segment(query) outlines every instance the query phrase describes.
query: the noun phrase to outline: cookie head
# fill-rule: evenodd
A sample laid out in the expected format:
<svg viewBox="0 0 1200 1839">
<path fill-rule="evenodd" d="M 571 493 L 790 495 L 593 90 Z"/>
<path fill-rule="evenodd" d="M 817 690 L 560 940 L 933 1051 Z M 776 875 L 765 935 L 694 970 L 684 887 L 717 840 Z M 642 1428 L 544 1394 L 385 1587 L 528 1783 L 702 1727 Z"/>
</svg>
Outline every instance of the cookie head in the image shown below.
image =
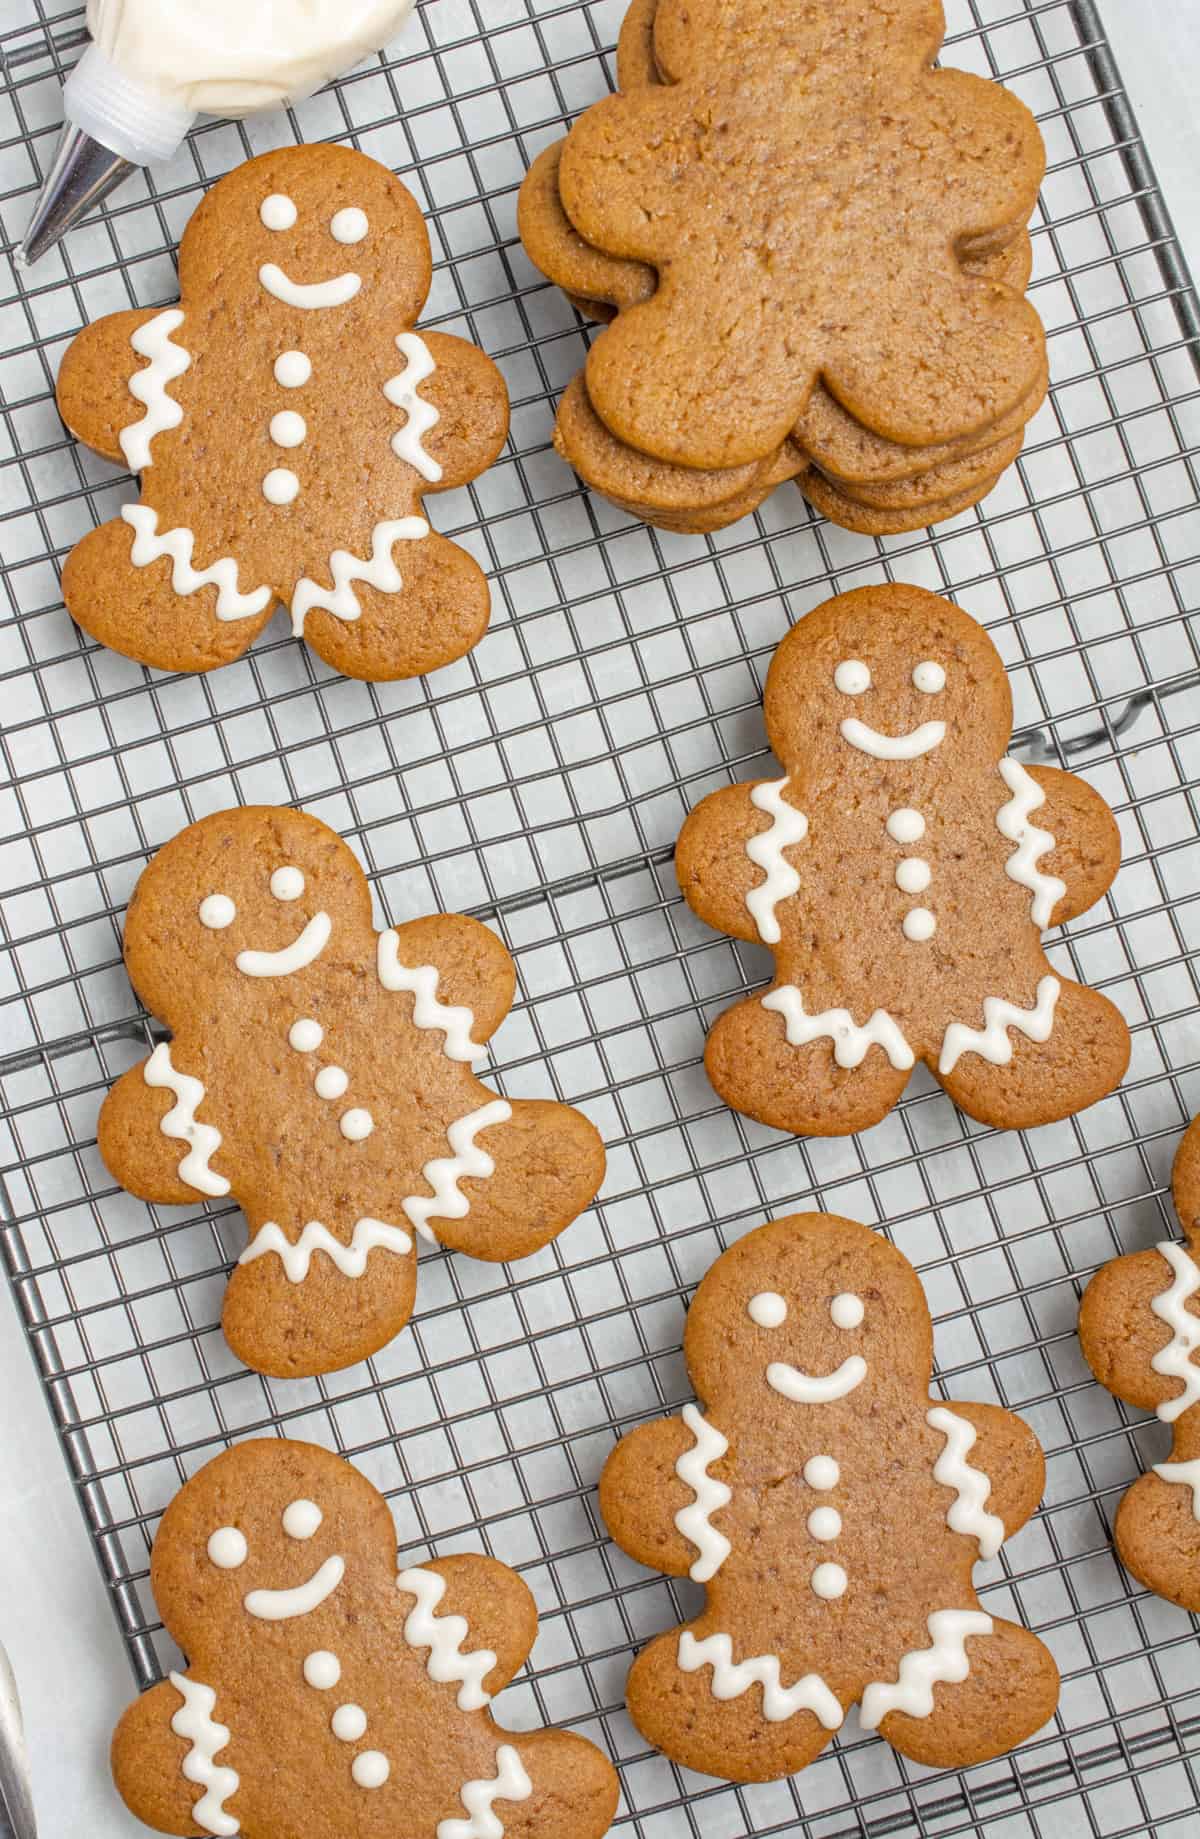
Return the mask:
<svg viewBox="0 0 1200 1839">
<path fill-rule="evenodd" d="M 881 1381 L 928 1385 L 932 1353 L 930 1321 L 919 1282 L 907 1261 L 880 1235 L 857 1223 L 816 1213 L 776 1221 L 748 1235 L 719 1259 L 699 1288 L 686 1322 L 685 1353 L 696 1387 L 710 1405 L 745 1396 L 759 1410 L 768 1399 L 774 1412 L 788 1404 L 821 1406 L 854 1396 L 860 1405 Z"/>
<path fill-rule="evenodd" d="M 837 51 L 867 61 L 889 52 L 907 51 L 915 62 L 931 61 L 942 41 L 945 25 L 942 0 L 895 0 L 887 7 L 864 9 L 817 5 L 781 7 L 770 0 L 661 0 L 654 22 L 655 61 L 667 80 L 675 82 L 701 76 L 713 61 L 745 60 L 748 44 L 763 57 L 805 59 L 798 74 L 811 83 L 813 71 L 809 62 Z"/>
<path fill-rule="evenodd" d="M 940 773 L 975 760 L 996 761 L 1005 750 L 1011 731 L 1011 697 L 1001 659 L 985 633 L 969 616 L 936 596 L 907 587 L 884 601 L 876 589 L 863 589 L 835 598 L 801 620 L 779 647 L 768 675 L 764 714 L 774 750 L 788 765 L 802 761 L 818 776 L 878 778 L 892 767 L 907 773 L 916 762 L 927 762 Z"/>
</svg>

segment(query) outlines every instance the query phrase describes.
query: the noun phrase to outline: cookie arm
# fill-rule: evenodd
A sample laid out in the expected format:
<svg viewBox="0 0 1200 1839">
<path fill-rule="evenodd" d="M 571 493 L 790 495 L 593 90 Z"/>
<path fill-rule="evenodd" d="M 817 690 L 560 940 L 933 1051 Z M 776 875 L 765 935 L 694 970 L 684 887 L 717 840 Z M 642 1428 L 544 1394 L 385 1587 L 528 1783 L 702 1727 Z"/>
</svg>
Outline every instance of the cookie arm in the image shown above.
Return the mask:
<svg viewBox="0 0 1200 1839">
<path fill-rule="evenodd" d="M 1092 1277 L 1083 1295 L 1078 1325 L 1083 1355 L 1098 1382 L 1117 1397 L 1140 1409 L 1152 1410 L 1181 1396 L 1182 1388 L 1179 1378 L 1157 1372 L 1151 1363 L 1172 1341 L 1172 1328 L 1153 1311 L 1152 1303 L 1171 1289 L 1174 1275 L 1166 1258 L 1157 1249 L 1148 1249 L 1110 1261 Z"/>
<path fill-rule="evenodd" d="M 735 938 L 757 942 L 759 927 L 747 903 L 747 896 L 766 881 L 766 872 L 746 853 L 750 840 L 772 828 L 772 818 L 751 804 L 752 783 L 743 783 L 711 793 L 690 813 L 679 836 L 674 863 L 682 893 L 693 911 L 710 926 Z"/>
<path fill-rule="evenodd" d="M 433 1213 L 428 1225 L 440 1244 L 485 1261 L 504 1262 L 529 1256 L 555 1238 L 592 1202 L 606 1171 L 604 1145 L 597 1130 L 580 1110 L 552 1100 L 513 1100 L 509 1115 L 474 1131 L 473 1142 L 493 1162 L 490 1175 L 459 1177 L 459 1189 L 469 1202 L 468 1212 L 457 1219 Z M 495 1102 L 496 1094 L 480 1086 L 479 1107 Z"/>
<path fill-rule="evenodd" d="M 482 350 L 464 339 L 430 330 L 420 334 L 437 368 L 421 387 L 422 398 L 438 410 L 439 419 L 424 437 L 425 451 L 443 468 L 440 480 L 422 485 L 426 493 L 446 491 L 473 481 L 492 464 L 505 444 L 509 426 L 509 401 L 506 386 L 496 365 Z"/>
<path fill-rule="evenodd" d="M 432 1612 L 435 1626 L 442 1616 L 462 1616 L 469 1630 L 461 1646 L 465 1654 L 489 1649 L 495 1656 L 495 1664 L 479 1683 L 491 1697 L 507 1685 L 527 1659 L 537 1632 L 537 1612 L 532 1593 L 522 1579 L 505 1564 L 480 1553 L 453 1554 L 409 1569 L 439 1576 L 446 1587 Z M 421 1600 L 416 1591 L 405 1588 L 403 1569 L 399 1581 L 401 1611 L 406 1623 Z M 417 1640 L 410 1645 L 424 1647 Z"/>
<path fill-rule="evenodd" d="M 1011 1537 L 1031 1518 L 1041 1499 L 1045 1484 L 1045 1460 L 1042 1448 L 1032 1430 L 1021 1418 L 997 1405 L 951 1401 L 946 1408 L 973 1426 L 977 1439 L 964 1457 L 968 1466 L 985 1474 L 992 1485 L 983 1509 L 1003 1521 L 1005 1538 Z"/>
<path fill-rule="evenodd" d="M 1110 888 L 1120 864 L 1121 846 L 1117 821 L 1104 799 L 1085 780 L 1075 774 L 1048 766 L 1031 766 L 1026 769 L 1046 795 L 1046 802 L 1032 814 L 1032 821 L 1055 836 L 1055 847 L 1039 860 L 1039 868 L 1049 875 L 1060 877 L 1067 889 L 1053 910 L 1051 924 L 1061 924 L 1088 910 Z"/>
<path fill-rule="evenodd" d="M 171 1091 L 148 1086 L 144 1077 L 147 1060 L 124 1073 L 109 1092 L 101 1108 L 97 1129 L 99 1153 L 106 1167 L 123 1188 L 140 1200 L 161 1204 L 198 1204 L 202 1197 L 199 1191 L 181 1178 L 178 1168 L 188 1148 L 186 1141 L 166 1136 L 160 1125 L 175 1102 Z"/>
<path fill-rule="evenodd" d="M 181 1771 L 190 1744 L 171 1730 L 171 1720 L 182 1707 L 181 1695 L 169 1681 L 162 1681 L 128 1707 L 118 1723 L 111 1743 L 110 1760 L 114 1783 L 122 1799 L 133 1815 L 151 1829 L 183 1839 L 202 1833 L 192 1810 L 201 1796 L 199 1788 L 188 1781 Z"/>
<path fill-rule="evenodd" d="M 436 1001 L 449 1007 L 466 1007 L 471 1011 L 470 1038 L 480 1045 L 488 1041 L 508 1013 L 515 994 L 515 965 L 502 942 L 482 923 L 464 916 L 442 914 L 410 921 L 392 929 L 397 941 L 396 953 L 399 964 L 410 969 L 432 964 L 438 974 Z M 412 1005 L 414 998 L 399 993 L 397 999 Z"/>
<path fill-rule="evenodd" d="M 129 380 L 146 362 L 132 349 L 131 338 L 138 328 L 157 316 L 163 308 L 120 311 L 84 327 L 69 345 L 62 358 L 56 388 L 57 406 L 62 420 L 74 436 L 107 460 L 124 463 L 119 434 L 144 416 L 146 408 L 129 391 Z"/>
<path fill-rule="evenodd" d="M 639 1427 L 619 1441 L 607 1457 L 599 1482 L 599 1509 L 611 1535 L 624 1552 L 647 1567 L 674 1576 L 687 1576 L 697 1559 L 699 1549 L 677 1528 L 675 1515 L 696 1501 L 695 1491 L 676 1473 L 678 1460 L 695 1447 L 695 1438 L 680 1417 L 669 1417 Z"/>
</svg>

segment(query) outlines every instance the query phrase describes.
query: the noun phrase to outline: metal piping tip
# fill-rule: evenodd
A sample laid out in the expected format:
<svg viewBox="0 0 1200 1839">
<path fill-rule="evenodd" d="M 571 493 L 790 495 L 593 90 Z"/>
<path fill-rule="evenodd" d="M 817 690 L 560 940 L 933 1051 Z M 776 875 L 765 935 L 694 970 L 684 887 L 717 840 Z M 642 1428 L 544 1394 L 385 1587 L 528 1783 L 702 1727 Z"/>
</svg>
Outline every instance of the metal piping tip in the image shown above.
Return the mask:
<svg viewBox="0 0 1200 1839">
<path fill-rule="evenodd" d="M 34 212 L 15 260 L 22 269 L 30 266 L 56 244 L 77 222 L 110 194 L 134 168 L 131 162 L 107 148 L 70 122 L 64 125 L 53 162 L 43 184 Z"/>
</svg>

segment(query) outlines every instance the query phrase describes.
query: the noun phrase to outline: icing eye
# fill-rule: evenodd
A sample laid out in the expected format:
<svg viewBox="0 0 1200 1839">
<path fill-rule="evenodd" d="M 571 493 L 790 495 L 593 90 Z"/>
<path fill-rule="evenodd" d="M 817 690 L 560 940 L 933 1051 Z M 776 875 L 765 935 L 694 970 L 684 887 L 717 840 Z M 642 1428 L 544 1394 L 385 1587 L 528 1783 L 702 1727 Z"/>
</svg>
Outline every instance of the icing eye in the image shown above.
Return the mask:
<svg viewBox="0 0 1200 1839">
<path fill-rule="evenodd" d="M 943 666 L 935 661 L 923 661 L 916 666 L 912 673 L 912 682 L 917 689 L 926 694 L 937 694 L 945 688 L 946 674 Z"/>
<path fill-rule="evenodd" d="M 308 1540 L 314 1535 L 322 1523 L 324 1517 L 321 1509 L 311 1500 L 301 1498 L 289 1503 L 282 1516 L 283 1530 L 288 1537 L 298 1541 Z"/>
<path fill-rule="evenodd" d="M 760 1327 L 773 1328 L 780 1326 L 786 1318 L 788 1312 L 786 1300 L 776 1292 L 762 1292 L 755 1295 L 748 1301 L 747 1310 L 752 1321 Z"/>
<path fill-rule="evenodd" d="M 304 893 L 305 879 L 301 871 L 296 866 L 286 865 L 275 870 L 270 879 L 270 892 L 279 901 L 292 901 L 298 899 Z"/>
<path fill-rule="evenodd" d="M 221 892 L 204 897 L 199 906 L 198 915 L 201 922 L 206 928 L 213 930 L 222 930 L 231 925 L 236 916 L 236 906 L 231 898 Z"/>
<path fill-rule="evenodd" d="M 830 1304 L 830 1314 L 833 1324 L 840 1329 L 847 1330 L 859 1327 L 864 1317 L 864 1306 L 860 1297 L 853 1293 L 840 1293 L 833 1298 Z"/>
<path fill-rule="evenodd" d="M 862 694 L 871 686 L 871 676 L 869 668 L 860 660 L 845 660 L 838 664 L 834 673 L 835 688 L 844 695 L 855 696 Z"/>
<path fill-rule="evenodd" d="M 207 1546 L 208 1557 L 215 1566 L 224 1570 L 236 1569 L 244 1563 L 248 1555 L 248 1546 L 244 1535 L 237 1527 L 228 1526 L 219 1528 L 210 1536 Z"/>
<path fill-rule="evenodd" d="M 297 208 L 293 200 L 287 195 L 275 193 L 264 199 L 260 208 L 260 218 L 264 226 L 271 231 L 283 231 L 291 228 L 295 225 L 298 215 Z"/>
<path fill-rule="evenodd" d="M 366 236 L 369 228 L 368 219 L 364 211 L 357 207 L 348 207 L 337 211 L 330 222 L 330 233 L 336 241 L 344 245 L 360 243 Z"/>
</svg>

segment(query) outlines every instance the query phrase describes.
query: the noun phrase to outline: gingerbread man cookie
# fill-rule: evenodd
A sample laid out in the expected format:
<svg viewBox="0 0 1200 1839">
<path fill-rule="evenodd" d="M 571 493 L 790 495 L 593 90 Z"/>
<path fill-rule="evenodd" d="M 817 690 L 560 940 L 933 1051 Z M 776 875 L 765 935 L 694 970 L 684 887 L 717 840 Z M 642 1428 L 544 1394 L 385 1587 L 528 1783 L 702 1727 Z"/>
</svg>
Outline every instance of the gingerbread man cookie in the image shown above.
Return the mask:
<svg viewBox="0 0 1200 1839">
<path fill-rule="evenodd" d="M 886 585 L 860 589 L 827 602 L 798 622 L 776 651 L 764 691 L 767 734 L 786 771 L 779 780 L 733 786 L 710 795 L 689 817 L 678 841 L 677 870 L 685 898 L 703 920 L 735 937 L 763 942 L 776 958 L 774 984 L 721 1016 L 709 1036 L 705 1063 L 716 1090 L 734 1107 L 778 1128 L 818 1135 L 848 1134 L 878 1122 L 899 1098 L 918 1059 L 971 1117 L 998 1127 L 1023 1128 L 1071 1115 L 1115 1089 L 1129 1061 L 1129 1030 L 1113 1003 L 1051 968 L 1041 933 L 1089 908 L 1110 886 L 1119 864 L 1119 836 L 1111 812 L 1084 780 L 1056 768 L 1023 765 L 1008 755 L 1013 703 L 1001 658 L 982 629 L 960 609 L 918 587 Z"/>
<path fill-rule="evenodd" d="M 135 1816 L 161 1833 L 252 1839 L 574 1839 L 602 1839 L 616 1810 L 617 1778 L 602 1753 L 582 1737 L 549 1728 L 512 1736 L 495 1724 L 487 1706 L 529 1656 L 538 1621 L 530 1591 L 508 1567 L 483 1555 L 461 1554 L 396 1572 L 394 1527 L 386 1502 L 366 1479 L 341 1458 L 307 1443 L 265 1440 L 240 1444 L 207 1464 L 184 1487 L 165 1512 L 151 1553 L 151 1587 L 164 1623 L 189 1662 L 127 1709 L 114 1734 L 111 1766 L 119 1792 Z"/>
<path fill-rule="evenodd" d="M 691 1380 L 706 1405 L 634 1430 L 611 1452 L 600 1482 L 600 1511 L 619 1546 L 644 1565 L 705 1584 L 707 1605 L 694 1621 L 659 1636 L 638 1656 L 628 1680 L 628 1708 L 640 1731 L 675 1762 L 738 1782 L 777 1779 L 814 1761 L 857 1701 L 863 1725 L 921 1764 L 950 1767 L 983 1761 L 1021 1742 L 1051 1718 L 1058 1698 L 1058 1669 L 1035 1635 L 980 1608 L 971 1572 L 1027 1521 L 1042 1495 L 1045 1460 L 1024 1422 L 996 1405 L 948 1403 L 929 1397 L 933 1335 L 922 1288 L 909 1262 L 881 1236 L 850 1220 L 813 1213 L 779 1220 L 750 1233 L 718 1259 L 701 1283 L 687 1317 L 684 1350 Z"/>
<path fill-rule="evenodd" d="M 246 1213 L 251 1237 L 226 1290 L 223 1325 L 233 1351 L 258 1371 L 283 1376 L 311 1375 L 347 1366 L 380 1348 L 408 1322 L 416 1291 L 416 1242 L 423 1237 L 486 1260 L 520 1259 L 549 1242 L 592 1201 L 605 1159 L 598 1133 L 582 1114 L 561 1103 L 500 1098 L 474 1072 L 512 1001 L 516 974 L 507 949 L 482 923 L 448 914 L 374 932 L 367 879 L 346 844 L 318 820 L 283 807 L 219 812 L 187 828 L 159 851 L 138 882 L 126 919 L 125 955 L 131 981 L 149 1011 L 163 1020 L 173 1036 L 117 1082 L 100 1112 L 98 1146 L 115 1179 L 143 1200 L 175 1204 L 232 1194 Z"/>
<path fill-rule="evenodd" d="M 1149 1589 L 1189 1610 L 1200 1613 L 1200 1117 L 1183 1136 L 1173 1168 L 1173 1199 L 1184 1229 L 1184 1244 L 1173 1241 L 1111 1261 L 1093 1277 L 1084 1294 L 1080 1317 L 1081 1349 L 1097 1380 L 1115 1396 L 1139 1408 L 1153 1411 L 1172 1431 L 1171 1454 L 1129 1488 L 1118 1508 L 1113 1531 L 1117 1550 L 1126 1568 Z"/>
<path fill-rule="evenodd" d="M 64 602 L 82 628 L 125 655 L 164 670 L 206 670 L 239 657 L 283 602 L 294 627 L 330 665 L 354 677 L 382 680 L 414 676 L 456 659 L 477 642 L 487 624 L 491 597 L 482 572 L 469 553 L 430 529 L 421 498 L 472 481 L 494 460 L 506 438 L 509 408 L 503 380 L 487 356 L 461 338 L 413 330 L 431 285 L 430 241 L 414 198 L 387 169 L 348 147 L 318 145 L 277 150 L 245 163 L 217 183 L 195 212 L 180 244 L 178 307 L 117 313 L 84 329 L 64 355 L 58 386 L 59 411 L 70 430 L 99 453 L 141 474 L 141 497 L 74 547 L 63 572 Z"/>
</svg>

